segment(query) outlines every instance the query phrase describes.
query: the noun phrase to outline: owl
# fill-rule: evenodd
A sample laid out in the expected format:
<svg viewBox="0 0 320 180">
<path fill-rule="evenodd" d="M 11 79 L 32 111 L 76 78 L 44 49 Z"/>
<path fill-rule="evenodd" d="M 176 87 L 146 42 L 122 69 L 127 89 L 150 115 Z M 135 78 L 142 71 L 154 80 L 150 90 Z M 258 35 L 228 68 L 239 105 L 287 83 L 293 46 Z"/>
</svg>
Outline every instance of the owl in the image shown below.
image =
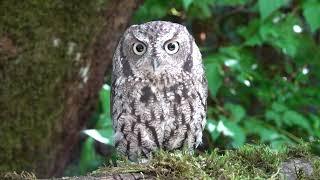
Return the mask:
<svg viewBox="0 0 320 180">
<path fill-rule="evenodd" d="M 171 151 L 177 149 L 186 149 L 192 151 L 202 142 L 202 132 L 206 123 L 207 93 L 207 83 L 202 62 L 201 54 L 193 38 L 184 26 L 179 24 L 162 21 L 154 21 L 139 25 L 133 25 L 126 30 L 117 47 L 113 59 L 111 109 L 114 132 L 115 146 L 118 152 L 127 156 L 130 160 L 135 161 L 140 158 L 150 158 L 153 152 L 159 149 Z"/>
</svg>

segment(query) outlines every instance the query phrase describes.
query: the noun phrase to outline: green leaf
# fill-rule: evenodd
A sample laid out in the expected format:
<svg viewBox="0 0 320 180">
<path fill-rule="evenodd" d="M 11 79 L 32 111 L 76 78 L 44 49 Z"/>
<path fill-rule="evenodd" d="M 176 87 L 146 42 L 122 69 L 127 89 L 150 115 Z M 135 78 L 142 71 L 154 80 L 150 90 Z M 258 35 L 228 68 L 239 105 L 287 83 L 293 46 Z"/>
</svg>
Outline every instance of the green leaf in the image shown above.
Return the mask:
<svg viewBox="0 0 320 180">
<path fill-rule="evenodd" d="M 113 144 L 113 129 L 111 128 L 109 128 L 107 129 L 98 130 L 94 129 L 87 129 L 82 131 L 83 133 L 96 140 L 97 141 L 98 141 L 105 144 L 111 144 L 109 145 Z"/>
<path fill-rule="evenodd" d="M 293 144 L 290 139 L 283 137 L 280 139 L 275 140 L 270 143 L 271 148 L 280 150 L 286 147 L 290 144 Z"/>
<path fill-rule="evenodd" d="M 102 89 L 100 90 L 99 95 L 100 114 L 98 116 L 98 120 L 97 120 L 95 128 L 98 129 L 112 129 L 112 125 L 110 109 L 110 86 L 106 84 L 104 84 Z"/>
<path fill-rule="evenodd" d="M 223 6 L 230 5 L 228 6 L 242 5 L 247 3 L 249 1 L 247 0 L 215 0 L 215 3 L 219 5 L 225 5 Z"/>
<path fill-rule="evenodd" d="M 238 28 L 237 33 L 244 38 L 245 38 L 245 40 L 244 44 L 248 46 L 251 46 L 260 45 L 263 43 L 261 38 L 259 34 L 260 23 L 259 19 L 252 19 L 254 20 L 250 21 L 248 25 Z"/>
<path fill-rule="evenodd" d="M 259 34 L 263 41 L 281 50 L 284 54 L 294 57 L 301 51 L 301 44 L 305 44 L 306 42 L 302 40 L 302 36 L 303 37 L 301 33 L 296 33 L 292 30 L 293 26 L 301 24 L 300 19 L 293 15 L 285 15 L 282 19 L 282 20 L 276 23 L 275 23 L 271 21 L 265 21 L 261 22 L 260 28 L 259 30 Z M 282 15 L 279 15 L 280 19 Z"/>
<path fill-rule="evenodd" d="M 103 158 L 99 155 L 96 153 L 94 145 L 94 139 L 89 137 L 86 140 L 82 146 L 79 163 L 80 173 L 83 174 L 84 174 L 95 169 L 99 166 L 101 166 L 103 162 Z"/>
<path fill-rule="evenodd" d="M 221 87 L 222 83 L 222 78 L 220 74 L 220 65 L 217 63 L 211 63 L 206 65 L 206 74 L 208 82 L 208 87 L 210 92 L 212 96 L 216 96 L 218 89 Z"/>
<path fill-rule="evenodd" d="M 193 3 L 191 9 L 190 7 L 188 13 L 190 17 L 195 18 L 201 19 L 205 19 L 209 18 L 212 14 L 211 13 L 211 5 L 212 5 L 214 1 L 210 0 L 200 0 L 202 1 L 196 0 L 198 1 L 193 1 Z"/>
<path fill-rule="evenodd" d="M 263 121 L 250 118 L 244 122 L 244 126 L 246 130 L 246 133 L 251 134 L 256 134 L 260 136 L 260 140 L 262 144 L 263 143 L 271 142 L 279 138 L 280 136 L 278 132 L 271 128 L 267 127 L 263 124 Z"/>
<path fill-rule="evenodd" d="M 267 120 L 271 120 L 274 121 L 277 126 L 277 127 L 281 127 L 282 123 L 281 119 L 281 115 L 277 112 L 272 110 L 267 110 L 265 115 Z"/>
<path fill-rule="evenodd" d="M 242 47 L 236 46 L 227 46 L 229 47 L 225 47 L 219 48 L 219 52 L 220 52 L 226 55 L 231 58 L 237 59 L 241 59 L 241 54 L 239 52 L 241 48 Z"/>
<path fill-rule="evenodd" d="M 224 106 L 226 110 L 227 109 L 230 113 L 231 111 L 231 117 L 230 119 L 236 122 L 238 122 L 245 117 L 246 113 L 245 109 L 240 105 L 230 103 L 226 103 Z"/>
<path fill-rule="evenodd" d="M 297 112 L 296 111 L 288 110 L 283 115 L 283 121 L 287 123 L 289 125 L 296 125 L 306 130 L 310 133 L 312 132 L 311 127 L 307 119 L 303 116 Z"/>
<path fill-rule="evenodd" d="M 104 84 L 102 89 L 100 90 L 99 95 L 99 100 L 102 106 L 102 113 L 107 114 L 105 115 L 110 115 L 110 86 L 106 84 Z"/>
<path fill-rule="evenodd" d="M 288 109 L 285 105 L 278 102 L 273 102 L 272 105 L 272 109 L 276 112 L 283 112 L 287 110 Z"/>
<path fill-rule="evenodd" d="M 226 119 L 225 117 L 220 117 L 221 120 L 219 122 L 217 126 L 217 130 L 227 135 L 228 132 L 229 134 L 229 135 L 232 139 L 233 140 L 232 145 L 233 147 L 237 148 L 241 146 L 245 143 L 246 137 L 244 132 L 242 128 L 236 123 Z"/>
<path fill-rule="evenodd" d="M 215 121 L 211 119 L 208 119 L 206 124 L 206 128 L 210 134 L 210 135 L 212 139 L 212 140 L 216 140 L 220 135 L 220 133 L 221 132 L 217 131 L 217 124 L 219 124 Z"/>
<path fill-rule="evenodd" d="M 94 159 L 95 159 L 96 154 L 95 156 L 94 143 L 94 139 L 90 138 L 87 138 L 83 145 L 82 149 L 81 156 L 80 155 L 82 163 L 86 163 Z"/>
<path fill-rule="evenodd" d="M 317 0 L 307 0 L 309 1 L 305 1 L 303 5 L 303 14 L 306 19 L 306 20 L 310 26 L 312 32 L 315 32 L 320 26 L 320 2 Z"/>
<path fill-rule="evenodd" d="M 170 8 L 170 1 L 164 1 L 166 0 L 160 1 L 150 0 L 146 0 L 143 5 L 139 7 L 139 9 L 135 12 L 134 16 L 134 20 L 136 23 L 140 23 L 153 20 L 159 19 L 165 16 L 169 10 Z"/>
<path fill-rule="evenodd" d="M 112 130 L 112 121 L 110 116 L 106 114 L 99 114 L 99 117 L 95 127 L 95 129 L 109 129 L 111 128 Z"/>
<path fill-rule="evenodd" d="M 285 4 L 288 3 L 288 0 L 260 0 L 258 1 L 259 11 L 261 15 L 262 19 L 266 19 L 270 14 L 278 9 Z"/>
<path fill-rule="evenodd" d="M 313 114 L 309 114 L 309 116 L 313 123 L 313 128 L 317 130 L 319 130 L 320 133 L 320 117 Z"/>
<path fill-rule="evenodd" d="M 188 10 L 193 1 L 194 0 L 182 0 L 182 3 L 185 10 Z"/>
</svg>

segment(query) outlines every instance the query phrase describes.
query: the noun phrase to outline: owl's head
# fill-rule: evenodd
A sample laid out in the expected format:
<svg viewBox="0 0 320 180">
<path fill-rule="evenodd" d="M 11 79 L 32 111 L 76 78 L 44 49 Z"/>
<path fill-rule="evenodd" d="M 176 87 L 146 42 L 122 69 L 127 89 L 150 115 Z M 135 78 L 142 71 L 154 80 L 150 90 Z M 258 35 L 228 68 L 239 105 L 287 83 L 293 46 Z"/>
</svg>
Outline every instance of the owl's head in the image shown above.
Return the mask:
<svg viewBox="0 0 320 180">
<path fill-rule="evenodd" d="M 118 65 L 122 66 L 122 70 L 124 74 L 141 75 L 159 75 L 165 73 L 175 73 L 183 71 L 187 71 L 191 72 L 194 65 L 195 66 L 201 64 L 201 55 L 199 50 L 192 37 L 184 26 L 174 23 L 162 21 L 154 21 L 139 25 L 133 25 L 127 29 L 118 46 L 118 55 L 121 58 L 114 57 L 114 61 L 119 61 Z"/>
</svg>

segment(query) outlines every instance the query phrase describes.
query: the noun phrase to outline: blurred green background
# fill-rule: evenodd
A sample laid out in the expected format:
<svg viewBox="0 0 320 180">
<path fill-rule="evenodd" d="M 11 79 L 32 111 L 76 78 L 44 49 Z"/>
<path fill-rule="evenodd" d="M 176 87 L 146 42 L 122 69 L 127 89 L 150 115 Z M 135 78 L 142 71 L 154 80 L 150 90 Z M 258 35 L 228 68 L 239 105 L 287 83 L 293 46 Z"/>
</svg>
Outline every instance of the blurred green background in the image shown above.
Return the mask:
<svg viewBox="0 0 320 180">
<path fill-rule="evenodd" d="M 133 24 L 156 20 L 163 20 L 175 22 L 185 25 L 192 34 L 201 50 L 208 80 L 210 95 L 208 101 L 207 125 L 202 150 L 209 151 L 217 147 L 223 149 L 238 148 L 246 143 L 257 144 L 266 144 L 275 149 L 280 149 L 285 145 L 310 142 L 315 144 L 315 151 L 319 153 L 320 123 L 320 31 L 320 0 L 174 0 L 146 0 L 137 10 L 132 21 Z M 92 117 L 88 126 L 94 128 L 83 132 L 90 136 L 83 142 L 79 162 L 69 167 L 65 174 L 84 173 L 94 169 L 112 159 L 112 155 L 106 159 L 97 153 L 94 139 L 112 145 L 112 125 L 110 115 L 110 88 L 108 80 L 101 91 L 96 113 Z"/>
</svg>

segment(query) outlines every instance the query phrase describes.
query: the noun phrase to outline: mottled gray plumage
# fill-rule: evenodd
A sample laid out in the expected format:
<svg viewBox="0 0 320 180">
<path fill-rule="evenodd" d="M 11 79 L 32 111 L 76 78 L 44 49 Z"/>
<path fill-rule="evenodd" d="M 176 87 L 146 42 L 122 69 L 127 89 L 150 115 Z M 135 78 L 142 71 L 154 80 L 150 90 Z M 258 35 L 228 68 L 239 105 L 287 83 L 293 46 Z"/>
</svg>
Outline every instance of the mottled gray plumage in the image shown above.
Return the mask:
<svg viewBox="0 0 320 180">
<path fill-rule="evenodd" d="M 149 157 L 151 152 L 157 149 L 171 150 L 185 148 L 192 150 L 198 146 L 202 140 L 202 134 L 206 121 L 207 80 L 205 76 L 200 52 L 192 37 L 184 26 L 174 23 L 159 21 L 155 21 L 139 25 L 134 25 L 128 28 L 121 39 L 115 52 L 113 59 L 112 90 L 112 117 L 115 134 L 115 145 L 118 151 L 123 154 L 128 156 L 130 160 L 135 160 L 139 157 Z"/>
</svg>

